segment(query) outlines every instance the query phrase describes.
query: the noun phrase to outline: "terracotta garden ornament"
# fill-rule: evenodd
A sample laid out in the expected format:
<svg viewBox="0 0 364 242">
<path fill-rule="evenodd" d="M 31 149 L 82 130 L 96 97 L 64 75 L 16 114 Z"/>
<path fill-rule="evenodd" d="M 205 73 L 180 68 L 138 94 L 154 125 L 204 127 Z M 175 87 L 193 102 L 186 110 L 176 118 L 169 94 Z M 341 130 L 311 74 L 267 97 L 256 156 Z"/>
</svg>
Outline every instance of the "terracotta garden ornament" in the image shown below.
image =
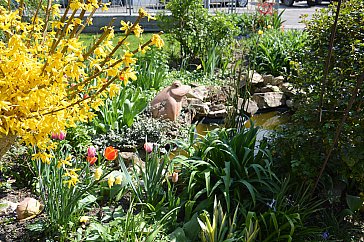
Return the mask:
<svg viewBox="0 0 364 242">
<path fill-rule="evenodd" d="M 170 86 L 165 88 L 160 92 L 157 95 L 152 101 L 151 104 L 153 117 L 156 118 L 168 119 L 173 121 L 177 120 L 178 117 L 182 108 L 182 99 L 191 89 L 191 87 L 187 85 L 182 85 L 180 81 L 176 81 Z"/>
</svg>

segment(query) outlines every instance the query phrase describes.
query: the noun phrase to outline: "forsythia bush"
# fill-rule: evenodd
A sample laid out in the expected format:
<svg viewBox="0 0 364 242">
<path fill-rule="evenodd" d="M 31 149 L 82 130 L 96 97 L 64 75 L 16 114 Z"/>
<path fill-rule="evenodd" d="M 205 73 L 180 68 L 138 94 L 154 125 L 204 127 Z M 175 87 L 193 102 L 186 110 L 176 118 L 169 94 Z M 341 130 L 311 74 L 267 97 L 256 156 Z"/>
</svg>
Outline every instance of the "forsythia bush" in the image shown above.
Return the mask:
<svg viewBox="0 0 364 242">
<path fill-rule="evenodd" d="M 122 22 L 122 29 L 126 33 L 114 47 L 111 40 L 114 36 L 114 29 L 110 23 L 93 46 L 87 48 L 79 39 L 80 34 L 87 24 L 91 24 L 93 15 L 100 6 L 96 1 L 85 2 L 77 0 L 73 0 L 69 5 L 61 17 L 58 5 L 47 6 L 45 16 L 41 18 L 38 13 L 41 8 L 41 2 L 35 14 L 26 22 L 22 16 L 22 3 L 20 3 L 19 9 L 14 11 L 0 7 L 0 41 L 0 136 L 20 136 L 26 144 L 37 145 L 40 150 L 51 149 L 50 134 L 59 132 L 79 121 L 84 122 L 89 120 L 94 116 L 92 109 L 97 110 L 102 103 L 102 97 L 108 93 L 112 98 L 120 88 L 117 81 L 122 80 L 125 84 L 130 79 L 134 80 L 137 78 L 133 69 L 133 65 L 136 61 L 133 55 L 140 51 L 146 51 L 149 45 L 155 45 L 159 48 L 163 46 L 163 41 L 158 34 L 135 50 L 129 50 L 126 41 L 128 35 L 134 33 L 138 38 L 143 31 L 139 24 L 141 18 L 146 17 L 151 18 L 142 8 L 139 12 L 139 16 L 134 24 Z M 115 59 L 115 53 L 121 46 L 123 50 L 122 55 Z M 43 161 L 47 161 L 47 156 L 43 156 Z M 104 5 L 103 10 L 108 8 Z M 86 12 L 90 12 L 86 17 Z"/>
</svg>

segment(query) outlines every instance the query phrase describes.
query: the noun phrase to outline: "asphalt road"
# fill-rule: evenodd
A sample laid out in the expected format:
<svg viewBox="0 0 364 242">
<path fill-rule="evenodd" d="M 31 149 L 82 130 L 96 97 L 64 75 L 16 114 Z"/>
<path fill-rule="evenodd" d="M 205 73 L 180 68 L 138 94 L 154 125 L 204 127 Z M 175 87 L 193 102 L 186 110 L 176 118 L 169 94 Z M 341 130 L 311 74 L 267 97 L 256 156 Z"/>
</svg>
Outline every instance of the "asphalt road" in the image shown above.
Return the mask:
<svg viewBox="0 0 364 242">
<path fill-rule="evenodd" d="M 300 24 L 301 19 L 300 16 L 304 14 L 308 14 L 308 19 L 310 19 L 315 11 L 320 9 L 323 8 L 327 8 L 329 4 L 329 2 L 324 2 L 320 5 L 317 5 L 312 7 L 308 7 L 307 3 L 304 1 L 302 2 L 294 3 L 294 5 L 290 7 L 288 7 L 282 4 L 280 4 L 279 9 L 280 12 L 283 11 L 282 18 L 285 22 L 283 24 L 285 28 L 296 29 L 303 29 L 305 24 L 301 23 Z"/>
</svg>

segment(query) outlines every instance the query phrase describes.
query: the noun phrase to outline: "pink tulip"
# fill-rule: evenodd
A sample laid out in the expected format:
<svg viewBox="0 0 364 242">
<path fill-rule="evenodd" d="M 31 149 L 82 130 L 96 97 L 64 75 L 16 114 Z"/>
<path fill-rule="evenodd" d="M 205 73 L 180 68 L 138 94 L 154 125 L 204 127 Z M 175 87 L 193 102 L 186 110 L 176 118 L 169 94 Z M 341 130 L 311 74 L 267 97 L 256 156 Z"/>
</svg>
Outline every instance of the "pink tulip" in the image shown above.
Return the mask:
<svg viewBox="0 0 364 242">
<path fill-rule="evenodd" d="M 64 140 L 66 137 L 66 133 L 62 131 L 61 131 L 58 136 L 59 141 L 60 140 Z"/>
<path fill-rule="evenodd" d="M 95 157 L 96 155 L 96 148 L 94 146 L 90 146 L 87 151 L 88 157 Z"/>
<path fill-rule="evenodd" d="M 153 150 L 153 148 L 154 144 L 152 143 L 147 142 L 144 144 L 144 148 L 147 153 L 151 153 Z"/>
</svg>

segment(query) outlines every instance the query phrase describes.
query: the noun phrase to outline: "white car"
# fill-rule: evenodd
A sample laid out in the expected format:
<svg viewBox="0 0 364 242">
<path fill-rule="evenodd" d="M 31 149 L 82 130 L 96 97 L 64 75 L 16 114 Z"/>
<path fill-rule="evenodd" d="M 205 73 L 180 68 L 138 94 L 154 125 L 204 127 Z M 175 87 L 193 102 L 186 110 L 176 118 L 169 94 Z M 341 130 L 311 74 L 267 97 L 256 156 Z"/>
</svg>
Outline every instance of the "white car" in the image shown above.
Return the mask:
<svg viewBox="0 0 364 242">
<path fill-rule="evenodd" d="M 206 2 L 210 1 L 210 4 L 219 3 L 223 5 L 226 5 L 230 3 L 230 4 L 232 3 L 237 5 L 235 6 L 242 7 L 246 7 L 247 3 L 248 5 L 248 0 L 205 0 Z"/>
</svg>

